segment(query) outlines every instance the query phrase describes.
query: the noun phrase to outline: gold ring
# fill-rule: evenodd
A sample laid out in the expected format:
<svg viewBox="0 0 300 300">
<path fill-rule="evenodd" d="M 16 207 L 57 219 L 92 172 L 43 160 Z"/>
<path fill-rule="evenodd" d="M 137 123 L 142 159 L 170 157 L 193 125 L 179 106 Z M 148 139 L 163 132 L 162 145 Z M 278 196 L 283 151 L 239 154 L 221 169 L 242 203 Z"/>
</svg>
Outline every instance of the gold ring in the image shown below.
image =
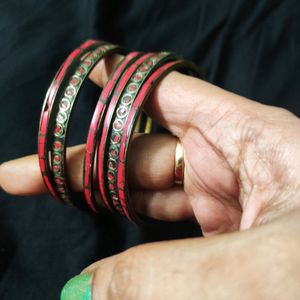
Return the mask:
<svg viewBox="0 0 300 300">
<path fill-rule="evenodd" d="M 175 154 L 175 164 L 174 177 L 174 181 L 175 185 L 183 185 L 184 181 L 184 157 L 183 148 L 179 140 L 178 140 L 176 145 Z"/>
</svg>

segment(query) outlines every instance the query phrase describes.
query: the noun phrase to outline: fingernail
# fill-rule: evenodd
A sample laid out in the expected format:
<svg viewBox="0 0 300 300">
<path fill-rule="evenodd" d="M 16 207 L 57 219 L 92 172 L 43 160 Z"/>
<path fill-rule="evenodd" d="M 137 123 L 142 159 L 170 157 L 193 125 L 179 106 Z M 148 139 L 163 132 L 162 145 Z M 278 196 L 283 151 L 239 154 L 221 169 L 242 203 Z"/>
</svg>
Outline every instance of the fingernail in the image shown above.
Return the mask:
<svg viewBox="0 0 300 300">
<path fill-rule="evenodd" d="M 84 274 L 78 275 L 69 280 L 64 287 L 61 293 L 61 300 L 91 300 L 91 286 L 93 274 L 89 274 L 88 273 Z"/>
</svg>

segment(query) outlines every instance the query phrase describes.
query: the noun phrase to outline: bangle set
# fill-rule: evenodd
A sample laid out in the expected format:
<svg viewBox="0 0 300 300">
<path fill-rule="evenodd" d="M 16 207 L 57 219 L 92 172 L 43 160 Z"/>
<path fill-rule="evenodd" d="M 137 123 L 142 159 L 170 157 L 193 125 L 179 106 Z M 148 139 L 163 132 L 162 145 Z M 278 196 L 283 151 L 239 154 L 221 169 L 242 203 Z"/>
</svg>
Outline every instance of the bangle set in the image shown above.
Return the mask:
<svg viewBox="0 0 300 300">
<path fill-rule="evenodd" d="M 64 62 L 56 74 L 47 92 L 42 109 L 38 137 L 38 154 L 40 168 L 45 185 L 53 198 L 76 207 L 97 213 L 104 207 L 125 216 L 134 223 L 141 224 L 141 218 L 135 211 L 130 201 L 126 167 L 127 155 L 132 135 L 140 126 L 143 107 L 155 86 L 169 73 L 174 70 L 182 70 L 189 74 L 198 76 L 198 71 L 194 64 L 169 52 L 151 53 L 132 52 L 128 53 L 121 47 L 105 42 L 88 40 L 72 52 Z M 66 153 L 68 128 L 72 115 L 73 109 L 84 81 L 97 63 L 102 59 L 115 54 L 125 55 L 116 66 L 112 72 L 98 99 L 90 125 L 87 137 L 83 169 L 83 185 L 84 197 L 79 197 L 72 192 L 67 175 Z M 183 154 L 180 159 L 175 158 L 175 184 L 183 184 Z M 144 132 L 149 133 L 151 129 L 151 119 L 147 117 L 144 128 Z"/>
</svg>

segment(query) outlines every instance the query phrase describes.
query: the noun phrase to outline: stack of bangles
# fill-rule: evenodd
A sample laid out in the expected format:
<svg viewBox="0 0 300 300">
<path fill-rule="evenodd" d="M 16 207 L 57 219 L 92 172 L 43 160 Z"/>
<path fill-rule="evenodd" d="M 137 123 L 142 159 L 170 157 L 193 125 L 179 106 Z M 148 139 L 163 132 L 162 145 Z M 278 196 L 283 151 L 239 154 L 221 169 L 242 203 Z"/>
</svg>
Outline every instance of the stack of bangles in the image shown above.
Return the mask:
<svg viewBox="0 0 300 300">
<path fill-rule="evenodd" d="M 127 52 L 121 47 L 105 42 L 93 40 L 88 40 L 70 54 L 56 74 L 47 92 L 42 110 L 38 138 L 38 148 L 39 164 L 44 182 L 49 192 L 55 199 L 79 208 L 97 213 L 105 207 L 112 211 L 125 216 L 134 223 L 141 224 L 141 218 L 135 211 L 130 202 L 126 165 L 129 142 L 139 122 L 144 103 L 149 97 L 154 87 L 169 73 L 174 70 L 182 71 L 188 74 L 198 76 L 198 71 L 194 64 L 171 53 L 165 52 L 155 53 Z M 84 81 L 97 63 L 102 59 L 115 54 L 124 55 L 111 74 L 97 102 L 91 122 L 86 143 L 83 174 L 84 197 L 78 197 L 70 188 L 67 176 L 66 153 L 68 126 L 72 114 L 73 108 Z M 184 169 L 183 150 L 179 141 L 176 146 L 175 161 L 174 182 L 177 186 L 183 184 Z M 145 133 L 150 131 L 151 123 L 148 117 Z"/>
</svg>

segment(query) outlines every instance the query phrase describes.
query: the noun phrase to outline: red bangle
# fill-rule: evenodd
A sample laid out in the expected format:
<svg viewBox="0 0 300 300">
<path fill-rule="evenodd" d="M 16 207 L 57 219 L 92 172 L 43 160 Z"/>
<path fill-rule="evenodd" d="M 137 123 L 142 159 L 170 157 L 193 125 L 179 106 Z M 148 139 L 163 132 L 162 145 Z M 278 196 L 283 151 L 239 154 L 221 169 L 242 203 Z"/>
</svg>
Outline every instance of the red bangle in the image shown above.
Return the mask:
<svg viewBox="0 0 300 300">
<path fill-rule="evenodd" d="M 115 208 L 120 214 L 124 214 L 129 218 L 126 210 L 124 210 L 125 204 L 120 202 L 120 198 L 118 196 L 118 184 L 117 180 L 118 172 L 118 161 L 117 159 L 119 155 L 121 139 L 124 133 L 124 127 L 127 116 L 131 108 L 133 102 L 141 87 L 143 86 L 144 82 L 151 73 L 162 64 L 175 59 L 174 55 L 170 53 L 162 53 L 149 56 L 131 73 L 129 80 L 125 81 L 127 82 L 118 93 L 119 97 L 118 96 L 117 106 L 114 110 L 114 113 L 110 121 L 110 130 L 107 144 L 103 152 L 105 153 L 107 160 L 107 166 L 104 166 L 103 179 L 104 183 L 108 188 L 108 197 L 113 204 Z M 133 133 L 134 127 L 131 128 Z"/>
<path fill-rule="evenodd" d="M 132 52 L 125 57 L 119 64 L 110 76 L 100 96 L 95 109 L 90 126 L 86 144 L 86 149 L 85 154 L 83 171 L 84 193 L 87 203 L 92 210 L 92 211 L 97 212 L 100 207 L 102 203 L 97 202 L 93 192 L 94 188 L 94 169 L 95 153 L 96 153 L 99 140 L 99 136 L 103 127 L 103 120 L 106 112 L 107 104 L 115 87 L 126 68 L 128 68 L 137 58 L 142 55 L 138 52 Z M 96 178 L 98 178 L 97 174 L 98 172 L 96 167 Z"/>
<path fill-rule="evenodd" d="M 126 167 L 126 162 L 129 146 L 129 142 L 133 133 L 133 129 L 138 117 L 142 110 L 143 105 L 150 95 L 154 87 L 158 84 L 161 79 L 173 70 L 185 68 L 197 74 L 197 68 L 192 64 L 183 60 L 178 60 L 169 62 L 160 67 L 151 74 L 143 84 L 141 89 L 133 100 L 133 104 L 128 112 L 124 117 L 123 128 L 121 139 L 119 142 L 119 153 L 116 159 L 117 163 L 117 172 L 112 173 L 117 177 L 117 194 L 118 200 L 121 204 L 124 213 L 128 219 L 135 223 L 141 223 L 140 219 L 133 208 L 130 204 L 130 199 L 128 189 Z M 117 109 L 122 106 L 120 105 Z"/>
<path fill-rule="evenodd" d="M 46 137 L 49 123 L 50 115 L 53 108 L 54 100 L 57 94 L 62 82 L 72 66 L 74 64 L 78 63 L 81 57 L 88 51 L 95 48 L 99 44 L 93 40 L 88 40 L 70 54 L 61 66 L 54 78 L 47 92 L 44 102 L 41 115 L 38 136 L 38 151 L 39 163 L 42 176 L 45 184 L 49 192 L 55 199 L 60 200 L 54 188 L 54 184 L 53 179 L 50 174 L 51 174 L 51 166 L 49 161 L 48 146 L 49 139 Z"/>
<path fill-rule="evenodd" d="M 71 203 L 76 206 L 82 208 L 86 208 L 86 203 L 81 201 L 78 197 L 71 197 L 68 181 L 65 170 L 66 169 L 65 160 L 68 125 L 72 112 L 72 110 L 83 82 L 96 64 L 104 57 L 113 53 L 119 52 L 121 50 L 118 46 L 107 44 L 98 47 L 83 59 L 76 69 L 73 75 L 69 79 L 67 84 L 63 91 L 63 95 L 58 99 L 59 103 L 57 113 L 51 114 L 50 118 L 54 121 L 54 129 L 52 135 L 53 140 L 50 149 L 50 154 L 52 169 L 54 180 L 54 186 L 58 196 L 66 202 Z"/>
<path fill-rule="evenodd" d="M 68 125 L 73 113 L 73 108 L 84 81 L 97 63 L 107 55 L 118 52 L 124 55 L 124 51 L 120 47 L 103 42 L 89 40 L 73 51 L 64 62 L 55 76 L 46 95 L 41 115 L 38 139 L 38 152 L 40 168 L 44 182 L 51 195 L 56 199 L 83 209 L 88 207 L 94 212 L 98 212 L 103 205 L 112 211 L 115 211 L 125 216 L 134 223 L 141 223 L 141 218 L 131 205 L 128 188 L 126 163 L 130 141 L 145 102 L 149 97 L 153 89 L 163 77 L 174 70 L 185 69 L 194 75 L 199 75 L 195 65 L 187 61 L 177 58 L 174 54 L 165 52 L 144 54 L 137 52 L 133 52 L 124 57 L 115 68 L 111 75 L 98 100 L 90 125 L 86 146 L 83 170 L 83 178 L 85 202 L 79 197 L 75 197 L 70 187 L 66 173 L 66 152 Z M 97 187 L 101 197 L 97 200 L 95 194 Z M 147 123 L 146 128 L 152 127 Z"/>
<path fill-rule="evenodd" d="M 104 164 L 104 160 L 109 165 L 109 161 L 107 158 L 106 150 L 107 138 L 110 128 L 111 124 L 111 120 L 115 111 L 116 106 L 122 92 L 125 87 L 131 76 L 139 66 L 143 62 L 152 55 L 151 53 L 149 54 L 145 54 L 141 57 L 125 71 L 120 80 L 116 88 L 115 89 L 106 113 L 99 145 L 98 154 L 98 160 L 97 164 L 98 172 L 98 180 L 100 193 L 103 200 L 107 208 L 112 209 L 113 206 L 117 210 L 119 209 L 115 205 L 111 205 L 110 200 L 107 193 L 107 189 L 106 180 L 104 177 L 104 173 L 107 166 Z M 112 149 L 111 152 L 112 153 L 117 149 Z"/>
</svg>

